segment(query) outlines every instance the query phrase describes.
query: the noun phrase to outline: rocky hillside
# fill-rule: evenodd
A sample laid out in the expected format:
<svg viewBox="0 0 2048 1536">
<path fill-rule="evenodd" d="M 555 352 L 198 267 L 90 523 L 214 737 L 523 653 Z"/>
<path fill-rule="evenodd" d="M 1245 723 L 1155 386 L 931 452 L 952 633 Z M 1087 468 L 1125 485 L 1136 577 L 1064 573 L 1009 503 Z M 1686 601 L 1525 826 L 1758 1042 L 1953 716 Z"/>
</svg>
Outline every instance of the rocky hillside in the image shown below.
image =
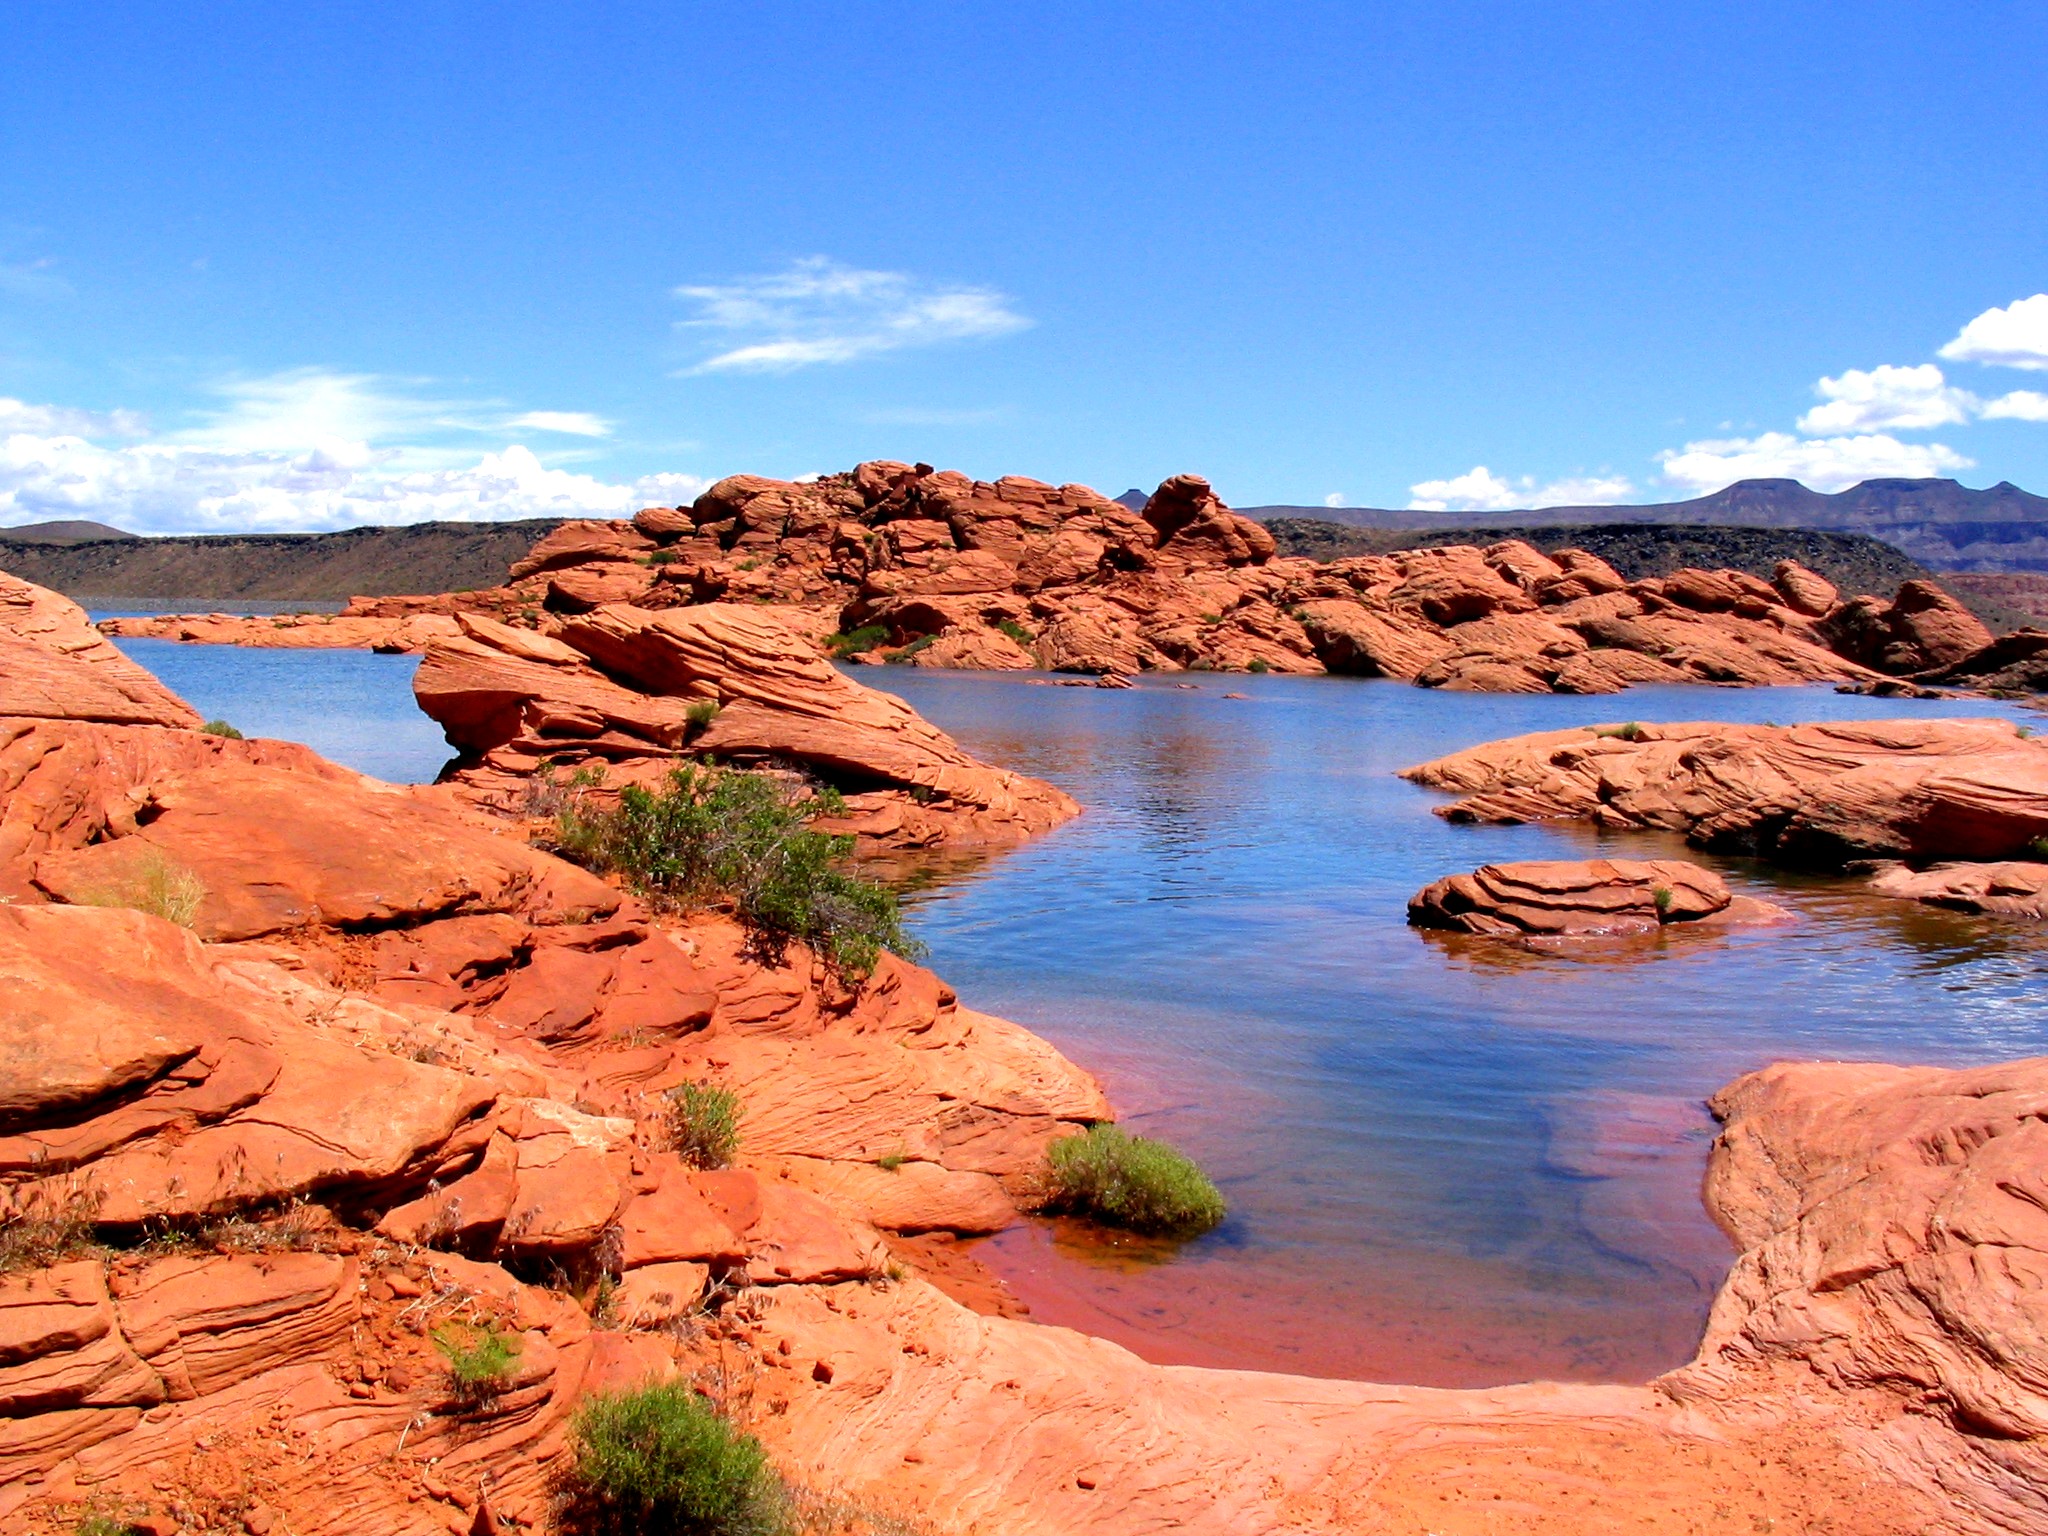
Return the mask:
<svg viewBox="0 0 2048 1536">
<path fill-rule="evenodd" d="M 2048 570 L 2048 500 L 2004 482 L 1978 491 L 1948 479 L 1874 479 L 1832 495 L 1811 490 L 1793 479 L 1742 480 L 1712 495 L 1675 503 L 1629 506 L 1585 506 L 1419 515 L 1466 528 L 1499 529 L 1618 523 L 1708 525 L 1817 530 L 1863 534 L 1889 543 L 1931 570 Z M 1419 521 L 1413 510 L 1276 506 L 1244 509 L 1258 519 L 1309 518 L 1377 529 L 1409 529 Z"/>
<path fill-rule="evenodd" d="M 267 534 L 139 538 L 108 530 L 114 537 L 68 538 L 61 542 L 0 528 L 0 569 L 95 606 L 128 602 L 345 601 L 354 595 L 461 590 L 495 585 L 534 542 L 558 525 L 558 519 L 500 523 L 428 523 L 358 528 L 323 534 Z"/>
</svg>

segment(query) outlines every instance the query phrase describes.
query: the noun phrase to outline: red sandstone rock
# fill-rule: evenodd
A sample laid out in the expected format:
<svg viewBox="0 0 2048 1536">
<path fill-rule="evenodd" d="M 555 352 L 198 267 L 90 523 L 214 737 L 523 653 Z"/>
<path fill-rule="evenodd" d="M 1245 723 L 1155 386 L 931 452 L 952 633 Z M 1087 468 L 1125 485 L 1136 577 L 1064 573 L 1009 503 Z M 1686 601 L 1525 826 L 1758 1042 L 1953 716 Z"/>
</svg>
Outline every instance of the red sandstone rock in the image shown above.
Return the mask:
<svg viewBox="0 0 2048 1536">
<path fill-rule="evenodd" d="M 1782 596 L 1787 607 L 1806 617 L 1819 618 L 1831 611 L 1839 601 L 1839 590 L 1830 582 L 1798 562 L 1789 559 L 1778 562 L 1774 572 L 1773 584 Z"/>
<path fill-rule="evenodd" d="M 1828 616 L 1826 631 L 1837 650 L 1882 671 L 1902 674 L 1955 666 L 1993 643 L 1991 633 L 1969 610 L 1931 581 L 1917 580 L 1905 583 L 1889 606 L 1875 597 L 1857 597 Z"/>
<path fill-rule="evenodd" d="M 1438 811 L 1451 819 L 1496 822 L 1581 818 L 1609 828 L 1652 828 L 1683 833 L 1697 845 L 1825 865 L 1862 857 L 1999 860 L 2014 857 L 2048 831 L 2048 744 L 2026 738 L 2009 721 L 1937 720 L 1832 722 L 1788 727 L 1689 723 L 1560 730 L 1489 743 L 1406 771 L 1403 777 L 1466 797 Z"/>
<path fill-rule="evenodd" d="M 194 728 L 202 722 L 199 714 L 141 667 L 132 662 L 90 625 L 82 608 L 57 594 L 0 572 L 0 715 Z"/>
<path fill-rule="evenodd" d="M 1883 869 L 1869 882 L 1871 891 L 1961 911 L 2031 918 L 2048 917 L 2048 864 L 2034 861 L 2008 861 L 1989 863 L 1939 863 L 1920 871 L 1900 863 Z"/>
<path fill-rule="evenodd" d="M 470 759 L 467 781 L 487 791 L 507 777 L 533 773 L 543 758 L 641 764 L 639 776 L 652 778 L 685 745 L 723 761 L 794 763 L 857 792 L 888 789 L 904 800 L 891 842 L 1006 841 L 1041 832 L 1076 813 L 1075 803 L 1049 785 L 979 763 L 894 696 L 861 687 L 830 666 L 784 618 L 758 608 L 717 604 L 660 613 L 616 604 L 567 621 L 550 640 L 465 615 L 465 639 L 431 647 L 415 680 L 416 696 Z M 688 719 L 693 704 L 716 715 L 699 729 Z"/>
<path fill-rule="evenodd" d="M 389 653 L 418 653 L 432 640 L 452 637 L 459 632 L 454 617 L 443 614 L 403 614 L 389 617 L 327 614 L 233 615 L 216 613 L 119 617 L 102 620 L 97 627 L 104 635 L 149 638 L 204 644 L 229 644 L 262 649 L 363 649 Z"/>
<path fill-rule="evenodd" d="M 1409 903 L 1409 924 L 1501 937 L 1532 935 L 1568 936 L 1651 932 L 1666 924 L 1695 923 L 1730 913 L 1732 896 L 1718 874 L 1679 860 L 1593 860 L 1583 861 L 1536 861 L 1484 866 L 1472 873 L 1445 877 L 1424 888 Z"/>
</svg>

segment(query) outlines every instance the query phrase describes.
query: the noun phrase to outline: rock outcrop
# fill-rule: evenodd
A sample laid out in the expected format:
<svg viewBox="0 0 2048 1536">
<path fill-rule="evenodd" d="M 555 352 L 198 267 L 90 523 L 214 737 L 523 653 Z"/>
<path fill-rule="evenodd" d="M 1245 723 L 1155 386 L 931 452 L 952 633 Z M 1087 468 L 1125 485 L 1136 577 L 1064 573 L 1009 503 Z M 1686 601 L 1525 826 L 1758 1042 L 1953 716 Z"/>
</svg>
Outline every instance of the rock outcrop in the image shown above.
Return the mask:
<svg viewBox="0 0 2048 1536">
<path fill-rule="evenodd" d="M 1408 922 L 1416 927 L 1454 930 L 1493 937 L 1553 939 L 1649 933 L 1671 924 L 1752 923 L 1784 919 L 1788 914 L 1768 903 L 1732 895 L 1718 874 L 1684 860 L 1533 861 L 1486 865 L 1470 873 L 1443 877 L 1409 900 Z"/>
<path fill-rule="evenodd" d="M 515 810 L 541 766 L 602 766 L 608 785 L 654 782 L 688 754 L 739 764 L 795 766 L 846 795 L 845 829 L 888 848 L 1011 842 L 1046 830 L 1077 813 L 1076 803 L 1049 784 L 980 763 L 896 697 L 858 685 L 823 660 L 802 633 L 774 610 L 737 603 L 659 612 L 608 603 L 564 622 L 551 636 L 520 629 L 478 615 L 460 614 L 461 636 L 430 644 L 415 680 L 415 696 L 460 753 L 453 776 L 472 798 L 504 810 Z"/>
<path fill-rule="evenodd" d="M 198 713 L 145 670 L 129 660 L 90 624 L 84 611 L 67 598 L 0 572 L 0 716 L 70 719 L 191 727 L 201 724 Z"/>
<path fill-rule="evenodd" d="M 2010 722 L 1990 718 L 1835 722 L 1799 725 L 1635 724 L 1545 732 L 1488 743 L 1404 771 L 1406 779 L 1463 797 L 1437 811 L 1452 820 L 1497 823 L 1574 819 L 1613 829 L 1654 829 L 1682 834 L 1697 846 L 1825 868 L 1864 858 L 1994 861 L 2017 857 L 2048 832 L 2048 742 L 2031 738 Z"/>
<path fill-rule="evenodd" d="M 1938 863 L 1919 871 L 1903 863 L 1885 863 L 1873 874 L 1868 887 L 1873 892 L 1964 912 L 2035 919 L 2048 917 L 2048 862 L 2035 860 L 1982 863 Z"/>
<path fill-rule="evenodd" d="M 1269 530 L 1229 510 L 1198 475 L 1169 477 L 1137 512 L 1082 485 L 1055 486 L 1015 476 L 987 483 L 927 466 L 878 461 L 807 483 L 729 476 L 688 507 L 643 509 L 632 521 L 563 523 L 512 566 L 507 586 L 482 592 L 361 600 L 332 622 L 243 621 L 258 643 L 346 643 L 354 628 L 402 645 L 401 623 L 468 610 L 551 633 L 561 620 L 619 603 L 656 611 L 714 602 L 780 605 L 822 636 L 838 630 L 861 652 L 928 666 L 1118 674 L 1187 668 L 1354 674 L 1471 691 L 1607 693 L 1640 683 L 1869 684 L 1883 676 L 1958 665 L 1991 639 L 1969 612 L 1929 581 L 1908 582 L 1893 600 L 1842 597 L 1828 581 L 1790 560 L 1768 582 L 1740 571 L 1681 570 L 1661 578 L 1627 581 L 1596 555 L 1570 548 L 1547 555 L 1518 540 L 1362 556 L 1325 563 L 1276 556 Z M 221 637 L 233 631 L 218 620 L 168 620 L 123 632 Z"/>
</svg>

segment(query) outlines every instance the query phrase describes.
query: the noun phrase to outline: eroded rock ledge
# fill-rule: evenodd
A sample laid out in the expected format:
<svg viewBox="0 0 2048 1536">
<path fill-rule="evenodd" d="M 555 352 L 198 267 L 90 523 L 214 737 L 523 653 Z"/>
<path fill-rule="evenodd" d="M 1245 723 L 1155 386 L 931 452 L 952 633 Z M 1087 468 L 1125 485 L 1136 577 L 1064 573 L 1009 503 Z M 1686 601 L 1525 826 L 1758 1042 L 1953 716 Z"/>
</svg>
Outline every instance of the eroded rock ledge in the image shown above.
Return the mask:
<svg viewBox="0 0 2048 1536">
<path fill-rule="evenodd" d="M 1496 938 L 1555 940 L 1651 933 L 1672 925 L 1709 926 L 1753 925 L 1787 920 L 1791 915 L 1772 904 L 1732 894 L 1719 874 L 1682 860 L 1598 860 L 1532 861 L 1490 865 L 1435 881 L 1409 900 L 1408 921 L 1415 927 L 1453 930 Z"/>
</svg>

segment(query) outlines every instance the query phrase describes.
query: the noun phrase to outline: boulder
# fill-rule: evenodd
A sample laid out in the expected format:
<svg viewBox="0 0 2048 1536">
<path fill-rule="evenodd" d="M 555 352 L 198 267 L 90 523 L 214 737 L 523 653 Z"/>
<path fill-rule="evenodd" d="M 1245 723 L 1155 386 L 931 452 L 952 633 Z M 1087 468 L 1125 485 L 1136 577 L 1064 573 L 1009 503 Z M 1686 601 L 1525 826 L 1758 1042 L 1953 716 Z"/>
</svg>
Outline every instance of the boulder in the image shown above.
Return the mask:
<svg viewBox="0 0 2048 1536">
<path fill-rule="evenodd" d="M 1451 929 L 1496 937 L 1609 935 L 1650 932 L 1666 925 L 1701 922 L 1728 913 L 1733 898 L 1720 876 L 1685 860 L 1532 861 L 1484 866 L 1471 873 L 1448 876 L 1426 887 L 1408 902 L 1408 922 L 1415 927 Z"/>
</svg>

